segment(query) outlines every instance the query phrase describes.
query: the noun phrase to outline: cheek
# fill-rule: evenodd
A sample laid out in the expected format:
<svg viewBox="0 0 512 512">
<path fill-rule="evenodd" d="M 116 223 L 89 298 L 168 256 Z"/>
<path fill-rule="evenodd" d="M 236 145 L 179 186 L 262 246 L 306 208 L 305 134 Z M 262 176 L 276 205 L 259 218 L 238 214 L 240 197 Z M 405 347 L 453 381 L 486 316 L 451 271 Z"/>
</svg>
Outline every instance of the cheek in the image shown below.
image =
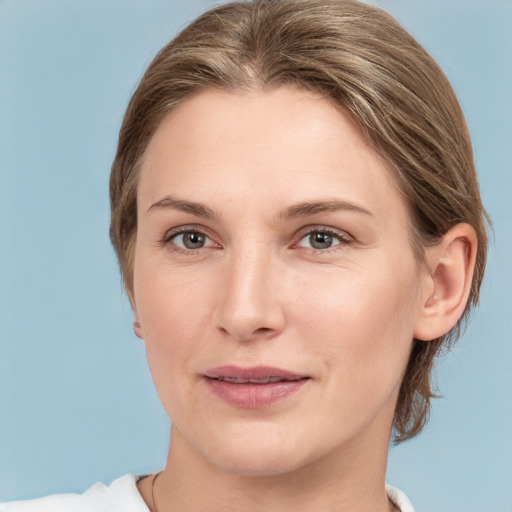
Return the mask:
<svg viewBox="0 0 512 512">
<path fill-rule="evenodd" d="M 394 266 L 391 261 L 369 269 L 350 270 L 342 269 L 319 281 L 312 287 L 304 282 L 300 295 L 302 299 L 296 302 L 297 316 L 302 319 L 303 339 L 309 340 L 308 350 L 315 352 L 326 362 L 328 373 L 337 386 L 348 386 L 355 390 L 354 399 L 362 394 L 378 399 L 381 394 L 389 393 L 400 383 L 408 360 L 413 338 L 414 326 L 419 295 L 418 274 L 414 260 L 406 261 Z M 345 399 L 350 399 L 350 394 L 345 394 Z"/>
<path fill-rule="evenodd" d="M 171 347 L 176 342 L 185 341 L 193 336 L 198 327 L 197 320 L 190 321 L 194 318 L 204 317 L 205 303 L 205 276 L 196 271 L 177 268 L 168 261 L 165 254 L 143 247 L 136 252 L 134 271 L 134 294 L 137 312 L 143 327 L 143 333 L 146 340 Z"/>
<path fill-rule="evenodd" d="M 208 321 L 209 316 L 205 296 L 205 290 L 190 276 L 185 280 L 173 274 L 165 266 L 149 260 L 147 264 L 135 266 L 134 291 L 135 301 L 145 343 L 147 356 L 155 386 L 169 415 L 173 396 L 172 390 L 177 390 L 189 381 L 187 373 L 188 363 L 206 348 L 197 341 L 202 339 L 209 328 Z"/>
</svg>

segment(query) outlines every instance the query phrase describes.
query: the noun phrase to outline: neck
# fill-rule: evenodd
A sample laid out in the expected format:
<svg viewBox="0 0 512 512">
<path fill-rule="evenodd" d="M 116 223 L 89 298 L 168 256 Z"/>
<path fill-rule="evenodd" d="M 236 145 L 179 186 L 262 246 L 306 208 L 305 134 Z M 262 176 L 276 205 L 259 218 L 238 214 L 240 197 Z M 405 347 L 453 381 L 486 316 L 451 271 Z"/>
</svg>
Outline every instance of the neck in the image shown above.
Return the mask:
<svg viewBox="0 0 512 512">
<path fill-rule="evenodd" d="M 173 428 L 167 466 L 159 477 L 155 492 L 155 499 L 158 512 L 179 511 L 183 512 L 214 511 L 233 512 L 241 510 L 249 512 L 289 512 L 319 510 L 330 512 L 346 511 L 357 512 L 388 512 L 392 509 L 385 493 L 385 476 L 389 438 L 374 439 L 369 444 L 368 439 L 355 440 L 349 447 L 342 447 L 307 465 L 283 474 L 268 476 L 248 476 L 229 473 L 213 465 L 187 442 L 177 429 Z"/>
</svg>

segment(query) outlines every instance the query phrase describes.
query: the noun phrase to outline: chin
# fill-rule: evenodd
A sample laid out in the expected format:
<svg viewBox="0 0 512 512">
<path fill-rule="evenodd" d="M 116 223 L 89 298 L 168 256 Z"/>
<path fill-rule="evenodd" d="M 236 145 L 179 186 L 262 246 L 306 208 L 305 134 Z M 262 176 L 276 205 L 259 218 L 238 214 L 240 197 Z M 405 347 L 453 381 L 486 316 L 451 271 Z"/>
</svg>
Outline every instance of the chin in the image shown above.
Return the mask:
<svg viewBox="0 0 512 512">
<path fill-rule="evenodd" d="M 273 477 L 288 474 L 295 471 L 306 465 L 305 461 L 298 457 L 296 453 L 291 456 L 281 450 L 277 450 L 272 453 L 264 453 L 260 450 L 256 449 L 254 450 L 247 450 L 242 453 L 231 454 L 225 452 L 210 462 L 225 472 L 247 477 Z"/>
<path fill-rule="evenodd" d="M 306 440 L 294 439 L 290 436 L 290 432 L 284 433 L 274 431 L 270 428 L 262 428 L 255 432 L 245 432 L 231 433 L 221 437 L 217 435 L 214 441 L 202 453 L 211 464 L 228 473 L 242 476 L 261 477 L 279 476 L 293 472 L 309 464 L 314 457 L 310 457 L 311 445 Z M 308 452 L 303 448 L 308 446 Z"/>
</svg>

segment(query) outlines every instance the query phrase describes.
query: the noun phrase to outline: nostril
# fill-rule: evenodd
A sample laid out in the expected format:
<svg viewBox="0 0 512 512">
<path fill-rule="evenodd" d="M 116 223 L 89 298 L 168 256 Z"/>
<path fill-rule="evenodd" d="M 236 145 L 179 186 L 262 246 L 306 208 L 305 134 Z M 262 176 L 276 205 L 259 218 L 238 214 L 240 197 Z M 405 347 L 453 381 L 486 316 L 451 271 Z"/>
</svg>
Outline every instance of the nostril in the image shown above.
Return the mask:
<svg viewBox="0 0 512 512">
<path fill-rule="evenodd" d="M 253 332 L 257 333 L 264 334 L 271 332 L 272 332 L 272 330 L 271 328 L 263 327 L 261 328 L 259 328 Z"/>
<path fill-rule="evenodd" d="M 261 298 L 257 301 L 252 297 L 241 297 L 235 294 L 225 296 L 219 303 L 214 313 L 214 320 L 216 328 L 221 332 L 223 336 L 228 336 L 240 341 L 245 342 L 260 339 L 267 339 L 272 338 L 282 332 L 285 326 L 285 317 L 282 305 L 273 300 L 266 301 Z M 241 294 L 240 288 L 237 288 L 237 293 Z"/>
<path fill-rule="evenodd" d="M 253 330 L 248 329 L 246 330 L 242 328 L 238 330 L 234 327 L 230 329 L 222 326 L 219 326 L 220 331 L 225 335 L 232 337 L 241 342 L 249 342 L 259 340 L 270 339 L 274 337 L 280 333 L 279 329 L 275 329 L 268 327 L 263 327 L 257 328 Z"/>
</svg>

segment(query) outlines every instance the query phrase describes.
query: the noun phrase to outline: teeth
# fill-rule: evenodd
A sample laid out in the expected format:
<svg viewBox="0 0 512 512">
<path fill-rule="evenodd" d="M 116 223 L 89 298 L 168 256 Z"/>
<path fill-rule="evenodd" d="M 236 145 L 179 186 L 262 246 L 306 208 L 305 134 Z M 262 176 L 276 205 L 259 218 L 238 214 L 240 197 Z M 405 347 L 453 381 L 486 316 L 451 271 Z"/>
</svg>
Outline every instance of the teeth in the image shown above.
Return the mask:
<svg viewBox="0 0 512 512">
<path fill-rule="evenodd" d="M 268 378 L 256 379 L 250 379 L 249 383 L 260 384 L 265 384 L 269 383 L 270 379 L 270 377 L 266 377 Z"/>
<path fill-rule="evenodd" d="M 300 377 L 285 378 L 281 377 L 265 377 L 261 379 L 245 379 L 238 377 L 218 377 L 218 380 L 222 380 L 226 382 L 230 382 L 234 384 L 271 384 L 275 382 L 285 382 L 299 380 L 302 378 Z"/>
<path fill-rule="evenodd" d="M 285 380 L 287 380 L 280 377 L 267 377 L 259 379 L 246 379 L 234 377 L 223 377 L 218 380 L 221 380 L 232 383 L 241 384 L 249 383 L 254 384 L 265 384 L 279 382 Z"/>
<path fill-rule="evenodd" d="M 218 380 L 221 380 L 233 383 L 246 383 L 250 382 L 249 380 L 240 378 L 232 377 L 223 377 Z"/>
</svg>

